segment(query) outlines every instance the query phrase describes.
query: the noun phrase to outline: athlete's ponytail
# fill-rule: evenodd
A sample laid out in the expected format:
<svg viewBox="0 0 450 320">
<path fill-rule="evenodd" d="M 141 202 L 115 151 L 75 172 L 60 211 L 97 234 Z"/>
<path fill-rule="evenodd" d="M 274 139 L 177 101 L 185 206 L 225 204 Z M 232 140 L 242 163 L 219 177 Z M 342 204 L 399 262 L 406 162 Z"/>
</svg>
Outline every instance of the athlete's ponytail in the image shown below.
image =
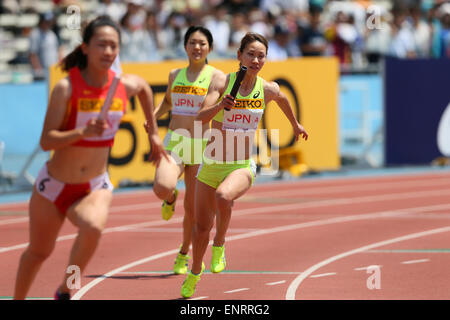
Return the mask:
<svg viewBox="0 0 450 320">
<path fill-rule="evenodd" d="M 93 36 L 97 28 L 105 26 L 109 26 L 115 29 L 119 36 L 119 41 L 120 43 L 121 36 L 120 29 L 116 23 L 108 16 L 104 15 L 105 16 L 100 16 L 93 20 L 84 28 L 83 35 L 83 43 L 88 44 Z M 72 67 L 77 67 L 81 70 L 87 67 L 87 56 L 83 52 L 80 44 L 60 62 L 60 66 L 62 70 L 68 72 Z"/>
</svg>

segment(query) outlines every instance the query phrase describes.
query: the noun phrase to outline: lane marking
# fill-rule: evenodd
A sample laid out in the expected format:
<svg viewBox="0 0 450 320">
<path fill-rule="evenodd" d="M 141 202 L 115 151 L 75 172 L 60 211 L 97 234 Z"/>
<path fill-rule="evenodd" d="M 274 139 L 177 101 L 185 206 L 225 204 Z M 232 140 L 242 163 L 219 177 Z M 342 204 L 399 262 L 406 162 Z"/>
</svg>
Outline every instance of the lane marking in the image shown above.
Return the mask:
<svg viewBox="0 0 450 320">
<path fill-rule="evenodd" d="M 250 290 L 250 288 L 238 288 L 240 289 L 236 289 L 223 292 L 227 294 L 231 293 L 234 293 L 244 291 Z"/>
<path fill-rule="evenodd" d="M 282 232 L 304 228 L 338 223 L 347 222 L 393 216 L 417 212 L 443 206 L 449 207 L 450 203 L 443 205 L 433 205 L 429 206 L 408 208 L 370 213 L 368 214 L 345 216 L 296 224 L 262 230 L 241 235 L 237 235 L 229 237 L 226 237 L 226 241 L 231 241 L 259 236 L 278 232 Z M 74 300 L 79 300 L 85 294 L 95 286 L 104 280 L 118 273 L 144 263 L 168 256 L 179 252 L 179 248 L 164 252 L 141 259 L 122 266 L 108 272 L 102 276 L 90 282 L 81 288 L 72 298 Z M 213 242 L 212 240 L 209 243 L 210 246 Z M 300 273 L 301 276 L 304 273 Z"/>
<path fill-rule="evenodd" d="M 439 178 L 438 179 L 420 180 L 414 180 L 406 182 L 402 181 L 387 182 L 358 184 L 357 186 L 353 185 L 345 186 L 336 186 L 322 187 L 318 186 L 315 188 L 310 188 L 306 190 L 301 190 L 301 192 L 297 189 L 293 188 L 285 191 L 269 191 L 259 192 L 255 194 L 250 193 L 246 194 L 243 198 L 247 196 L 258 197 L 269 197 L 281 195 L 286 196 L 294 195 L 298 196 L 300 192 L 301 196 L 315 194 L 328 194 L 348 192 L 356 190 L 359 191 L 367 191 L 384 189 L 389 188 L 396 188 L 404 186 L 409 187 L 425 187 L 430 186 L 435 187 L 441 185 L 446 185 L 450 186 L 450 180 Z"/>
<path fill-rule="evenodd" d="M 279 281 L 266 283 L 266 285 L 271 286 L 285 283 L 286 281 L 287 280 L 283 280 Z"/>
<path fill-rule="evenodd" d="M 209 297 L 207 296 L 200 296 L 202 297 L 191 298 L 187 300 L 201 300 L 206 299 Z"/>
<path fill-rule="evenodd" d="M 374 197 L 359 197 L 338 199 L 296 204 L 289 204 L 277 205 L 235 210 L 233 213 L 233 217 L 254 214 L 272 212 L 276 210 L 279 211 L 283 211 L 301 209 L 315 207 L 331 206 L 376 201 L 384 201 L 389 199 L 416 198 L 420 197 L 417 193 L 411 196 L 411 193 L 406 193 L 391 195 L 392 194 L 381 195 Z M 171 219 L 170 221 L 161 221 L 143 222 L 135 224 L 125 225 L 105 229 L 101 234 L 124 231 L 135 228 L 171 224 L 183 221 L 183 217 Z M 0 253 L 26 248 L 29 243 L 24 243 L 22 244 L 0 248 Z M 433 195 L 441 196 L 445 190 L 438 190 L 440 191 L 426 192 L 422 192 L 424 197 L 429 197 Z M 446 204 L 444 205 L 438 205 L 428 206 L 429 210 L 437 210 L 450 208 L 450 204 Z M 77 238 L 77 233 L 63 236 L 57 238 L 56 242 Z"/>
<path fill-rule="evenodd" d="M 354 254 L 378 247 L 398 242 L 409 240 L 426 236 L 450 231 L 450 226 L 446 226 L 448 227 L 439 228 L 411 234 L 406 235 L 375 243 L 368 245 L 352 250 L 336 255 L 320 262 L 312 266 L 292 281 L 286 293 L 286 300 L 295 300 L 295 295 L 297 290 L 300 285 L 310 274 L 327 265 L 331 263 Z"/>
<path fill-rule="evenodd" d="M 412 260 L 400 262 L 403 264 L 414 264 L 419 263 L 428 262 L 431 260 L 429 259 L 418 259 L 416 260 Z"/>
<path fill-rule="evenodd" d="M 371 266 L 362 267 L 354 268 L 355 271 L 365 271 L 370 268 L 376 267 L 380 268 L 383 266 L 381 265 L 369 265 Z"/>
<path fill-rule="evenodd" d="M 372 250 L 366 251 L 369 253 L 450 253 L 450 249 L 399 249 L 395 250 Z"/>
<path fill-rule="evenodd" d="M 338 274 L 334 272 L 330 272 L 332 273 L 326 273 L 314 275 L 311 275 L 310 278 L 316 278 L 329 276 Z"/>
<path fill-rule="evenodd" d="M 348 186 L 340 186 L 322 187 L 318 186 L 315 188 L 301 191 L 302 195 L 313 194 L 323 194 L 323 192 L 328 192 L 330 193 L 355 190 L 370 190 L 391 187 L 397 187 L 405 184 L 405 181 L 396 181 L 394 182 L 369 182 L 365 184 L 361 184 Z M 122 205 L 115 205 L 111 206 L 110 213 L 123 212 L 134 210 L 143 210 L 157 208 L 161 207 L 161 201 L 157 200 L 152 202 Z M 294 189 L 292 190 L 284 190 L 265 192 L 257 192 L 257 190 L 252 190 L 237 201 L 241 201 L 245 202 L 254 197 L 258 198 L 266 196 L 275 196 L 298 195 L 299 191 Z M 440 178 L 424 180 L 417 180 L 407 181 L 408 186 L 436 186 L 442 184 L 450 184 L 447 179 Z M 118 199 L 122 200 L 131 198 L 138 198 L 140 200 L 148 191 L 137 191 L 134 193 L 114 195 L 114 199 Z M 27 222 L 29 218 L 21 218 L 24 220 L 14 219 L 11 223 L 16 223 Z M 0 205 L 0 209 L 3 207 L 7 209 L 8 205 Z M 264 186 L 262 183 L 257 186 Z M 4 222 L 5 225 L 10 223 Z M 1 226 L 4 223 L 0 223 Z"/>
</svg>

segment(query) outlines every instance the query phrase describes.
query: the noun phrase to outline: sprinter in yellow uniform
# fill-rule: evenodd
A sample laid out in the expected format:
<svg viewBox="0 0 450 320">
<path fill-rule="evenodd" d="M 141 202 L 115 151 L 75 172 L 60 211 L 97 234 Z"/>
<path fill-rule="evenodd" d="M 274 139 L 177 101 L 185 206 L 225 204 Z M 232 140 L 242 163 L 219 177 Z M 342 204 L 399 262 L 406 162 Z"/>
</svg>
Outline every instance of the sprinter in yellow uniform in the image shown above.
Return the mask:
<svg viewBox="0 0 450 320">
<path fill-rule="evenodd" d="M 162 208 L 162 218 L 166 220 L 170 219 L 174 213 L 178 191 L 176 187 L 178 179 L 184 171 L 185 190 L 184 205 L 185 211 L 183 225 L 183 240 L 173 268 L 175 274 L 187 274 L 189 256 L 187 255 L 191 242 L 194 214 L 194 196 L 196 176 L 207 140 L 203 139 L 203 132 L 210 127 L 208 122 L 203 123 L 199 121 L 194 122 L 208 90 L 209 85 L 212 79 L 225 76 L 222 72 L 207 64 L 207 56 L 212 49 L 213 39 L 209 30 L 200 26 L 192 26 L 187 30 L 184 40 L 185 49 L 189 59 L 189 65 L 185 68 L 171 70 L 169 77 L 168 89 L 162 102 L 154 112 L 157 119 L 171 109 L 172 115 L 169 126 L 169 130 L 164 141 L 165 148 L 170 156 L 170 161 L 163 159 L 156 168 L 155 179 L 153 189 L 156 195 L 163 201 Z"/>
<path fill-rule="evenodd" d="M 205 150 L 203 163 L 199 169 L 197 185 L 195 193 L 195 226 L 193 230 L 193 262 L 191 270 L 183 283 L 181 290 L 182 297 L 189 298 L 194 294 L 196 286 L 205 267 L 202 261 L 209 242 L 209 234 L 216 216 L 216 234 L 213 242 L 211 264 L 211 272 L 216 273 L 221 272 L 226 267 L 224 242 L 231 217 L 233 201 L 243 195 L 251 186 L 255 177 L 255 165 L 251 159 L 251 154 L 254 135 L 267 103 L 273 100 L 277 103 L 292 125 L 296 139 L 301 136 L 306 140 L 308 135 L 304 128 L 297 122 L 287 98 L 280 90 L 279 86 L 274 82 L 269 82 L 257 76 L 265 63 L 268 47 L 268 41 L 262 36 L 255 33 L 247 33 L 242 40 L 237 53 L 237 57 L 241 65 L 247 67 L 247 73 L 243 80 L 236 99 L 229 94 L 234 83 L 235 73 L 213 79 L 197 119 L 207 124 L 212 118 L 211 129 L 211 138 Z"/>
</svg>

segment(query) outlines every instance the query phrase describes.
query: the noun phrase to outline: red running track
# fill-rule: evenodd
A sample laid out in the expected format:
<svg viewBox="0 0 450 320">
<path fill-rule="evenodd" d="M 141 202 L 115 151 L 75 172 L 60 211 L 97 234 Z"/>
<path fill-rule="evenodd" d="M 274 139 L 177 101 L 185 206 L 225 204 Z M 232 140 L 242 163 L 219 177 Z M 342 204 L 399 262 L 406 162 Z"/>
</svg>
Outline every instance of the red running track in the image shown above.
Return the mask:
<svg viewBox="0 0 450 320">
<path fill-rule="evenodd" d="M 237 300 L 330 299 L 450 299 L 450 181 L 450 172 L 338 179 L 304 180 L 293 182 L 257 184 L 243 197 L 236 201 L 226 243 L 227 269 L 219 275 L 205 272 L 192 299 Z M 160 201 L 149 191 L 115 194 L 108 223 L 97 251 L 81 280 L 81 289 L 74 295 L 73 299 L 143 299 L 158 300 L 179 298 L 181 285 L 186 276 L 171 274 L 172 264 L 181 240 L 182 201 L 178 201 L 175 216 L 168 222 L 160 219 Z M 0 295 L 4 300 L 12 296 L 18 262 L 28 240 L 27 203 L 0 205 Z M 29 293 L 29 298 L 50 298 L 63 277 L 76 229 L 67 222 L 63 228 L 52 256 L 45 262 Z M 209 268 L 210 252 L 208 248 L 204 263 Z"/>
</svg>

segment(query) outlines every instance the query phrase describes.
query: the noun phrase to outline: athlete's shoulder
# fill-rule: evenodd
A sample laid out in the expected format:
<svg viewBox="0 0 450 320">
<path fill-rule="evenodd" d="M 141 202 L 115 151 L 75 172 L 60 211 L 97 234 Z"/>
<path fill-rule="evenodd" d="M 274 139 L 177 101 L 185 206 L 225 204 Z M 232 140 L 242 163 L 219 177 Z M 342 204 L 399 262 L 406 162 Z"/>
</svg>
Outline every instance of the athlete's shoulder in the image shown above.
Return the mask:
<svg viewBox="0 0 450 320">
<path fill-rule="evenodd" d="M 273 81 L 267 81 L 261 78 L 263 82 L 264 95 L 267 102 L 268 101 L 272 100 L 275 98 L 280 94 L 280 89 L 279 84 Z"/>
<path fill-rule="evenodd" d="M 52 90 L 53 94 L 55 94 L 62 97 L 70 97 L 72 89 L 72 85 L 70 80 L 69 77 L 65 77 L 57 82 Z"/>
</svg>

